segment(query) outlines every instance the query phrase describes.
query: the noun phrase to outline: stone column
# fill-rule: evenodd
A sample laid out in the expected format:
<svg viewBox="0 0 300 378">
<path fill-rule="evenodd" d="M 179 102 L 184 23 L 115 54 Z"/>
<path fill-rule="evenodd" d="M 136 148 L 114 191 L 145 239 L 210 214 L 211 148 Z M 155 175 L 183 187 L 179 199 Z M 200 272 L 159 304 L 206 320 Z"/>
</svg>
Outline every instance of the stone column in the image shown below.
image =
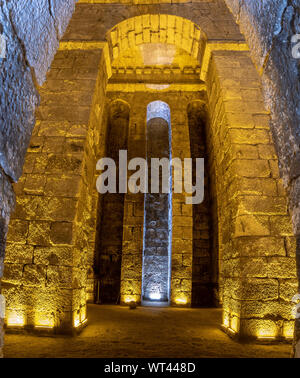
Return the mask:
<svg viewBox="0 0 300 378">
<path fill-rule="evenodd" d="M 260 80 L 248 52 L 219 51 L 213 53 L 207 79 L 210 116 L 210 149 L 214 157 L 214 168 L 216 183 L 219 232 L 220 283 L 223 290 L 222 296 L 223 306 L 223 324 L 231 332 L 245 337 L 264 338 L 290 338 L 293 333 L 293 321 L 291 300 L 296 290 L 295 245 L 290 219 L 287 208 L 287 198 L 279 177 L 278 162 L 269 126 L 269 115 L 265 109 L 262 96 Z"/>
<path fill-rule="evenodd" d="M 128 303 L 131 301 L 141 303 L 142 267 L 143 239 L 144 209 L 144 194 L 140 193 L 134 194 L 129 192 L 125 196 L 123 235 L 122 261 L 121 278 L 121 304 Z M 146 158 L 146 136 L 145 132 L 146 128 L 146 104 L 142 101 L 132 101 L 131 108 L 129 125 L 128 146 L 128 161 L 133 158 L 138 157 Z M 128 176 L 133 173 L 129 171 Z"/>
<path fill-rule="evenodd" d="M 192 277 L 193 241 L 193 212 L 192 205 L 185 203 L 187 194 L 184 190 L 184 171 L 182 169 L 182 183 L 183 193 L 173 193 L 172 202 L 172 256 L 171 279 L 171 304 L 181 306 L 191 306 Z M 183 163 L 183 158 L 191 158 L 188 122 L 187 115 L 187 103 L 183 101 L 171 107 L 172 158 L 180 158 Z M 174 174 L 173 176 L 173 189 L 174 187 Z"/>
<path fill-rule="evenodd" d="M 158 175 L 159 179 L 159 193 L 152 193 L 150 185 L 154 184 L 155 177 L 152 177 L 152 158 L 160 159 L 165 158 L 169 161 L 170 153 L 169 137 L 170 129 L 169 123 L 165 119 L 158 117 L 147 120 L 147 151 L 148 173 L 148 188 L 149 192 L 145 196 L 145 221 L 144 225 L 145 229 L 144 235 L 143 262 L 143 287 L 142 291 L 143 299 L 148 301 L 155 300 L 168 303 L 170 290 L 169 286 L 170 264 L 170 234 L 171 230 L 170 225 L 170 201 L 171 197 L 170 193 L 162 193 L 162 180 L 166 180 L 170 184 L 170 176 L 163 177 L 161 168 Z"/>
<path fill-rule="evenodd" d="M 7 301 L 7 326 L 24 326 L 31 330 L 50 328 L 59 332 L 70 332 L 86 319 L 85 307 L 86 303 L 87 255 L 90 227 L 90 221 L 92 190 L 96 190 L 94 180 L 96 161 L 95 149 L 97 129 L 101 119 L 101 100 L 104 101 L 105 73 L 102 62 L 102 51 L 58 51 L 45 84 L 41 89 L 41 104 L 37 113 L 37 120 L 26 158 L 22 176 L 16 186 L 17 205 L 9 226 L 7 252 L 5 262 L 4 291 Z"/>
</svg>

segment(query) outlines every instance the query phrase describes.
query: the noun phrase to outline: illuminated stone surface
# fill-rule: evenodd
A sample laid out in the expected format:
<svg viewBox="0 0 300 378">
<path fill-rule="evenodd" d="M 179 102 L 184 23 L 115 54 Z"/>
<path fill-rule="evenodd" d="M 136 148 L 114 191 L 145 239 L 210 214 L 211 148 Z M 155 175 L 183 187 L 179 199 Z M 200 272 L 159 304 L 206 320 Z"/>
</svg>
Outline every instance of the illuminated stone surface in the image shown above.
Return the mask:
<svg viewBox="0 0 300 378">
<path fill-rule="evenodd" d="M 53 326 L 68 331 L 85 320 L 86 299 L 93 297 L 93 273 L 98 195 L 95 189 L 95 161 L 106 155 L 107 99 L 122 97 L 130 106 L 128 151 L 131 156 L 145 156 L 145 124 L 147 103 L 159 99 L 171 106 L 172 142 L 172 156 L 191 157 L 187 112 L 189 102 L 200 99 L 206 104 L 209 121 L 206 126 L 206 144 L 208 152 L 213 234 L 210 254 L 216 263 L 217 296 L 224 310 L 224 325 L 245 336 L 290 336 L 293 318 L 291 298 L 298 291 L 295 264 L 299 217 L 298 117 L 299 89 L 297 61 L 290 58 L 288 39 L 297 29 L 297 0 L 288 5 L 266 2 L 242 2 L 227 0 L 249 43 L 250 52 L 245 51 L 244 39 L 223 1 L 168 4 L 78 4 L 63 39 L 62 49 L 56 55 L 44 85 L 40 88 L 73 9 L 74 1 L 31 2 L 13 1 L 0 5 L 0 31 L 7 37 L 9 52 L 5 60 L 0 60 L 1 108 L 2 122 L 0 144 L 0 201 L 1 260 L 4 254 L 6 231 L 14 200 L 10 182 L 20 178 L 15 187 L 17 202 L 10 224 L 8 239 L 4 281 L 2 286 L 11 320 L 31 326 Z M 173 197 L 173 212 L 171 304 L 189 306 L 192 301 L 193 235 L 193 211 L 185 205 L 183 196 L 177 195 Z M 142 272 L 143 196 L 127 194 L 125 198 L 123 228 L 120 302 L 140 301 Z M 174 61 L 171 50 L 153 66 L 145 67 L 140 47 L 151 43 L 159 52 L 162 44 L 174 45 Z M 170 85 L 158 92 L 146 85 Z M 40 92 L 41 102 L 34 121 L 34 112 Z M 287 203 L 288 198 L 294 226 L 293 234 Z M 262 77 L 258 74 L 249 56 L 254 58 Z M 0 277 L 3 273 L 3 264 L 0 260 Z M 280 174 L 287 189 L 287 194 L 283 187 Z M 109 87 L 111 94 L 104 94 Z"/>
<path fill-rule="evenodd" d="M 95 298 L 98 303 L 118 303 L 120 298 L 120 281 L 122 254 L 123 228 L 124 204 L 125 195 L 122 193 L 106 193 L 103 195 L 99 195 L 97 215 L 98 220 L 97 227 L 97 233 L 95 249 L 95 278 L 97 278 L 99 286 L 95 288 Z M 107 124 L 108 132 L 106 146 L 107 155 L 115 161 L 116 165 L 117 183 L 117 187 L 119 187 L 119 150 L 127 150 L 129 117 L 129 105 L 122 101 L 115 101 L 110 104 Z M 94 299 L 93 290 L 91 286 L 91 299 Z"/>
<path fill-rule="evenodd" d="M 232 340 L 217 327 L 221 321 L 221 309 L 193 309 L 171 308 L 139 307 L 135 310 L 118 306 L 105 306 L 88 305 L 89 324 L 77 338 L 54 337 L 41 338 L 30 335 L 12 335 L 8 333 L 5 337 L 6 341 L 4 352 L 7 357 L 34 357 L 84 358 L 88 356 L 94 358 L 154 358 L 162 355 L 175 358 L 201 357 L 228 358 L 232 357 L 253 358 L 290 358 L 290 348 L 289 344 L 269 345 L 241 344 Z"/>
<path fill-rule="evenodd" d="M 162 184 L 159 184 L 159 193 L 147 193 L 145 196 L 145 211 L 144 234 L 142 292 L 143 300 L 156 300 L 164 302 L 168 302 L 170 297 L 170 260 L 171 248 L 170 244 L 171 238 L 171 198 L 170 194 L 162 193 Z M 170 133 L 171 129 L 170 120 L 170 110 L 167 104 L 157 101 L 148 105 L 147 110 L 147 159 L 149 172 L 148 177 L 148 185 L 151 186 L 155 178 L 151 176 L 152 158 L 165 158 L 170 159 Z M 165 179 L 170 183 L 170 173 Z M 160 183 L 162 179 L 162 172 L 159 176 Z"/>
</svg>

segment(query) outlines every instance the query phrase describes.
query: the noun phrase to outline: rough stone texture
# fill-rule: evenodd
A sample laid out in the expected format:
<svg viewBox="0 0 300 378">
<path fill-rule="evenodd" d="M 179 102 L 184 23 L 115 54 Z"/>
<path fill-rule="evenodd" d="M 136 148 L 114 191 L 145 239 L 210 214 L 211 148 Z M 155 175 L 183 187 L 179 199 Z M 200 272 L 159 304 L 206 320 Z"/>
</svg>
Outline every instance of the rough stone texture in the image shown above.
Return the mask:
<svg viewBox="0 0 300 378">
<path fill-rule="evenodd" d="M 292 287 L 296 284 L 295 245 L 287 204 L 286 195 L 280 179 L 276 155 L 269 126 L 269 117 L 263 102 L 261 83 L 258 75 L 247 52 L 229 52 L 214 52 L 208 75 L 208 100 L 211 123 L 208 133 L 211 173 L 214 200 L 217 205 L 219 241 L 220 292 L 224 310 L 224 324 L 235 331 L 239 330 L 241 336 L 255 336 L 260 337 L 270 335 L 280 337 L 291 336 L 293 331 L 293 317 L 291 311 L 291 298 L 286 298 L 288 293 L 281 294 L 280 287 L 284 291 L 284 281 Z"/>
<path fill-rule="evenodd" d="M 5 174 L 0 167 L 0 294 L 1 292 L 1 280 L 3 276 L 4 263 L 4 259 L 6 246 L 6 239 L 8 230 L 8 226 L 10 214 L 15 204 L 15 196 L 8 178 Z M 3 329 L 4 320 L 0 315 L 0 358 L 2 357 L 3 341 L 4 332 Z"/>
<path fill-rule="evenodd" d="M 251 54 L 261 73 L 264 93 L 264 99 L 267 107 L 271 112 L 271 127 L 278 156 L 281 175 L 288 192 L 293 223 L 294 232 L 299 238 L 300 232 L 300 215 L 299 197 L 300 193 L 299 180 L 299 140 L 300 136 L 299 132 L 300 116 L 299 106 L 300 100 L 299 73 L 299 60 L 292 58 L 292 48 L 296 46 L 291 41 L 292 36 L 300 32 L 299 14 L 300 4 L 299 0 L 256 1 L 252 0 L 225 0 L 235 17 L 241 28 L 251 49 Z M 297 328 L 296 343 L 300 337 L 300 325 L 296 322 Z M 299 266 L 299 253 L 297 249 L 297 263 Z"/>
<path fill-rule="evenodd" d="M 128 160 L 134 157 L 146 157 L 146 129 L 147 105 L 156 99 L 165 102 L 170 106 L 171 114 L 172 136 L 172 156 L 183 157 L 190 157 L 187 113 L 188 104 L 195 99 L 203 99 L 205 94 L 197 92 L 185 93 L 184 95 L 179 92 L 168 90 L 163 93 L 148 89 L 143 92 L 129 91 L 125 84 L 124 91 L 108 92 L 107 95 L 110 101 L 121 100 L 126 101 L 131 107 L 128 146 Z M 121 303 L 126 303 L 133 300 L 139 303 L 141 299 L 143 241 L 144 206 L 144 195 L 127 193 L 125 197 L 125 207 L 123 225 L 123 239 L 121 285 Z M 172 305 L 191 305 L 192 275 L 192 217 L 191 206 L 185 204 L 185 196 L 177 193 L 173 196 L 172 239 L 172 283 L 173 287 L 171 301 Z M 118 88 L 122 88 L 122 84 Z"/>
<path fill-rule="evenodd" d="M 205 170 L 204 176 L 205 180 L 204 195 L 204 200 L 201 204 L 193 205 L 193 265 L 192 288 L 192 305 L 206 307 L 211 306 L 215 303 L 218 303 L 218 277 L 217 254 L 216 242 L 217 230 L 213 231 L 211 198 L 209 182 L 209 166 L 208 151 L 206 139 L 207 117 L 207 111 L 204 102 L 195 101 L 187 108 L 191 151 L 191 156 L 193 159 L 200 158 L 204 158 Z M 194 165 L 193 170 L 193 181 L 195 184 L 196 176 L 196 170 Z"/>
<path fill-rule="evenodd" d="M 39 100 L 37 85 L 42 83 L 58 46 L 58 39 L 62 36 L 74 9 L 74 1 L 61 1 L 55 0 L 45 1 L 25 1 L 11 0 L 9 1 L 0 1 L 0 31 L 6 39 L 6 54 L 4 59 L 0 59 L 0 84 L 1 88 L 0 99 L 0 170 L 1 228 L 0 233 L 1 245 L 0 260 L 4 257 L 3 253 L 6 237 L 6 229 L 9 221 L 9 217 L 14 205 L 14 196 L 11 186 L 11 181 L 16 181 L 21 176 L 24 159 L 35 121 L 34 116 L 35 108 Z M 3 273 L 3 268 L 0 262 L 0 280 Z M 0 336 L 0 355 L 2 348 L 2 340 Z M 63 6 L 65 11 L 61 12 Z M 2 325 L 0 331 L 2 336 Z"/>
<path fill-rule="evenodd" d="M 291 353 L 289 344 L 269 345 L 241 344 L 237 343 L 222 332 L 219 328 L 222 315 L 220 309 L 191 309 L 140 307 L 133 311 L 119 306 L 99 305 L 88 305 L 89 324 L 77 338 L 53 337 L 42 338 L 29 335 L 6 335 L 4 352 L 7 358 L 70 358 L 105 358 L 109 359 L 114 358 L 217 358 L 289 358 Z M 209 368 L 212 360 L 208 359 L 206 367 Z M 228 361 L 229 365 L 233 361 Z"/>
<path fill-rule="evenodd" d="M 272 119 L 271 127 L 279 159 L 282 177 L 286 186 L 290 186 L 292 180 L 296 179 L 293 168 L 298 159 L 299 139 L 299 93 L 299 60 L 292 58 L 292 49 L 294 45 L 291 41 L 292 36 L 300 32 L 299 25 L 299 1 L 266 1 L 262 2 L 250 1 L 236 1 L 226 0 L 231 8 L 251 48 L 251 54 L 262 75 L 265 102 L 271 111 Z"/>
<path fill-rule="evenodd" d="M 143 262 L 143 280 L 142 295 L 144 300 L 151 300 L 153 295 L 160 295 L 156 300 L 167 302 L 169 301 L 169 279 L 170 269 L 169 262 L 170 260 L 169 253 L 171 253 L 170 246 L 170 237 L 169 232 L 171 232 L 170 195 L 162 192 L 161 184 L 160 184 L 159 193 L 147 193 L 145 196 L 145 212 L 144 235 Z M 160 159 L 165 158 L 170 159 L 170 145 L 169 145 L 171 126 L 166 120 L 160 117 L 155 113 L 149 116 L 149 108 L 147 114 L 148 121 L 147 124 L 147 151 L 148 173 L 148 188 L 150 188 L 153 181 L 151 175 L 151 159 L 156 158 Z M 162 179 L 162 169 L 160 169 L 159 176 L 160 183 Z M 170 182 L 170 177 L 165 178 Z"/>
<path fill-rule="evenodd" d="M 208 39 L 236 41 L 243 41 L 244 39 L 240 32 L 223 0 L 218 0 L 209 3 L 205 2 L 181 4 L 160 4 L 138 5 L 116 4 L 77 4 L 75 12 L 64 36 L 62 40 L 105 40 L 106 32 L 122 21 L 136 16 L 145 15 L 144 19 L 147 23 L 147 14 L 154 15 L 154 18 L 164 14 L 179 16 L 191 21 L 200 26 L 203 31 L 207 34 Z M 138 34 L 142 31 L 137 29 Z M 148 27 L 150 26 L 148 20 Z M 181 29 L 180 25 L 177 26 Z"/>
<path fill-rule="evenodd" d="M 99 196 L 98 205 L 98 212 L 97 233 L 95 249 L 95 276 L 98 285 L 95 289 L 96 303 L 118 303 L 120 299 L 120 285 L 123 235 L 124 197 L 124 193 L 106 193 Z M 114 160 L 116 164 L 117 190 L 119 186 L 119 150 L 127 150 L 129 118 L 129 106 L 125 103 L 120 101 L 116 101 L 109 104 L 109 114 L 107 127 L 106 156 Z"/>
<path fill-rule="evenodd" d="M 106 123 L 103 118 L 109 62 L 127 49 L 132 41 L 134 46 L 151 42 L 171 43 L 184 49 L 201 65 L 207 36 L 209 41 L 235 41 L 238 46 L 244 39 L 223 1 L 204 3 L 145 5 L 79 4 L 63 41 L 103 41 L 108 30 L 121 21 L 126 20 L 109 32 L 109 53 L 80 48 L 69 51 L 61 51 L 57 54 L 45 86 L 40 90 L 42 99 L 22 176 L 17 186 L 17 208 L 10 226 L 5 274 L 8 308 L 16 318 L 25 313 L 27 325 L 44 324 L 52 318 L 56 327 L 79 325 L 86 319 L 86 291 L 90 293 L 95 242 L 97 194 L 95 188 L 95 162 L 105 154 Z M 291 229 L 285 194 L 279 177 L 278 162 L 269 128 L 269 117 L 262 100 L 260 79 L 247 53 L 234 51 L 213 52 L 206 81 L 210 122 L 207 132 L 210 167 L 214 231 L 219 233 L 213 245 L 219 249 L 220 299 L 224 308 L 224 325 L 248 336 L 261 335 L 263 330 L 280 337 L 291 335 L 293 324 L 290 299 L 295 286 L 295 241 Z M 19 177 L 26 148 L 34 121 L 33 112 L 37 102 L 36 83 L 43 79 L 72 9 L 72 1 L 63 13 L 62 2 L 50 2 L 50 7 L 40 8 L 33 2 L 15 5 L 13 1 L 6 3 L 0 1 L 0 15 L 9 44 L 14 47 L 0 64 L 3 86 L 6 90 L 1 95 L 1 118 L 6 137 L 1 139 L 1 165 L 7 176 L 3 176 L 5 185 Z M 171 108 L 172 140 L 172 156 L 190 157 L 191 151 L 187 114 L 188 102 L 205 97 L 199 92 L 175 91 L 140 94 L 136 89 L 134 94 L 114 93 L 116 97 L 123 97 L 131 106 L 128 149 L 129 157 L 145 156 L 145 113 L 148 102 L 159 99 L 168 102 Z M 273 33 L 278 35 L 270 54 L 265 54 L 263 82 L 271 95 L 266 99 L 283 98 L 282 102 L 272 101 L 274 143 L 282 148 L 290 136 L 294 154 L 298 151 L 296 133 L 285 133 L 296 126 L 292 95 L 285 88 L 298 90 L 293 69 L 287 69 L 287 77 L 276 71 L 280 67 L 289 67 L 292 63 L 280 60 L 288 56 L 288 52 L 279 57 L 280 38 L 285 39 L 288 32 L 275 21 Z M 193 216 L 191 207 L 186 205 L 184 195 L 173 195 L 172 269 L 171 304 L 191 305 L 193 242 Z M 144 196 L 125 195 L 125 202 L 122 269 L 121 274 L 121 298 L 139 301 L 141 296 L 143 213 Z M 298 164 L 295 158 L 287 182 L 292 178 L 291 209 L 298 208 Z M 24 35 L 27 26 L 20 23 L 23 9 L 30 11 L 31 5 L 34 25 L 28 25 L 29 35 Z M 236 11 L 245 9 L 245 15 L 255 14 L 256 6 L 252 1 L 239 4 L 235 1 Z M 285 9 L 277 6 L 275 19 L 282 10 L 285 18 L 294 23 L 292 6 Z M 37 37 L 36 33 L 42 33 L 41 39 L 48 49 L 45 54 Z M 9 209 L 13 199 L 7 201 L 6 191 L 1 193 Z M 5 214 L 2 230 L 5 235 L 8 218 Z M 285 159 L 281 157 L 281 148 L 276 148 L 283 168 Z M 19 79 L 11 89 L 8 83 L 14 77 Z M 38 18 L 46 24 L 37 25 L 38 10 L 44 13 Z M 294 224 L 297 230 L 297 211 L 293 210 Z M 287 150 L 282 154 L 292 161 L 291 153 Z M 175 14 L 196 22 L 198 27 Z M 280 128 L 292 119 L 291 127 Z M 257 29 L 268 35 L 271 29 Z M 253 41 L 251 49 L 259 51 Z M 272 39 L 267 38 L 265 50 Z M 134 22 L 125 19 L 135 16 Z M 175 16 L 164 17 L 167 12 Z M 8 127 L 3 123 L 12 120 Z"/>
<path fill-rule="evenodd" d="M 0 3 L 0 22 L 3 26 L 3 33 L 7 41 L 7 51 L 5 59 L 0 59 L 0 81 L 1 85 L 0 104 L 1 124 L 0 133 L 0 163 L 2 168 L 13 180 L 17 180 L 21 174 L 24 161 L 24 156 L 26 152 L 34 123 L 34 114 L 35 106 L 38 102 L 38 96 L 30 70 L 26 62 L 26 58 L 20 41 L 17 36 L 13 26 L 10 22 L 8 6 Z"/>
<path fill-rule="evenodd" d="M 0 162 L 3 169 L 14 181 L 21 176 L 24 159 L 34 124 L 34 111 L 38 101 L 37 84 L 42 84 L 58 46 L 58 40 L 62 35 L 74 9 L 74 1 L 29 1 L 13 1 L 0 1 L 0 20 L 3 30 L 3 34 L 7 40 L 7 49 L 6 58 L 0 60 L 0 82 L 5 91 L 1 91 L 1 121 L 4 127 L 1 127 Z M 60 12 L 63 5 L 65 12 Z"/>
<path fill-rule="evenodd" d="M 86 158 L 96 153 L 93 149 L 96 142 L 88 133 L 93 133 L 94 127 L 99 127 L 98 116 L 91 111 L 98 106 L 96 98 L 106 81 L 98 77 L 98 72 L 103 73 L 102 50 L 86 52 L 78 51 L 62 51 L 57 54 L 45 85 L 40 89 L 41 103 L 37 113 L 37 121 L 27 154 L 22 177 L 15 186 L 17 197 L 17 205 L 10 224 L 5 272 L 3 282 L 3 291 L 7 299 L 8 322 L 14 311 L 19 310 L 19 317 L 23 317 L 27 327 L 48 323 L 62 329 L 68 330 L 73 324 L 84 320 L 86 301 L 85 292 L 87 276 L 87 257 L 90 239 L 90 226 L 94 228 L 91 218 L 92 197 L 90 193 L 91 189 L 88 183 L 94 183 L 95 158 Z M 99 95 L 99 101 L 103 101 L 105 97 Z"/>
</svg>

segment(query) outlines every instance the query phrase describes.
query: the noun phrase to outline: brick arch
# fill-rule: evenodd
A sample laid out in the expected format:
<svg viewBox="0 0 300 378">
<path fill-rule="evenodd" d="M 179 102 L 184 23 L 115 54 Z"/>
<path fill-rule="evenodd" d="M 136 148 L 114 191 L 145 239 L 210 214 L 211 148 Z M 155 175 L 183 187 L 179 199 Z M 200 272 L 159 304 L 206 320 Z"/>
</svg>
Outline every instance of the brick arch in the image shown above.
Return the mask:
<svg viewBox="0 0 300 378">
<path fill-rule="evenodd" d="M 102 119 L 107 79 L 103 62 L 102 47 L 106 61 L 110 63 L 113 59 L 113 48 L 118 53 L 131 42 L 146 43 L 138 39 L 139 34 L 150 36 L 149 42 L 171 42 L 186 49 L 191 45 L 183 43 L 184 30 L 190 25 L 190 34 L 194 33 L 191 46 L 199 46 L 197 57 L 202 64 L 202 71 L 206 83 L 210 120 L 209 135 L 210 147 L 214 156 L 213 171 L 216 178 L 216 191 L 220 196 L 218 212 L 220 223 L 219 249 L 223 267 L 222 282 L 223 326 L 231 332 L 248 336 L 286 337 L 292 334 L 293 319 L 290 314 L 290 300 L 295 282 L 295 252 L 285 198 L 279 179 L 277 160 L 269 128 L 269 116 L 263 105 L 260 80 L 247 51 L 238 43 L 206 43 L 205 35 L 198 35 L 198 26 L 180 17 L 166 16 L 167 26 L 162 28 L 163 15 L 148 15 L 151 25 L 141 16 L 124 21 L 113 28 L 108 34 L 106 43 L 67 43 L 66 50 L 59 53 L 55 64 L 63 64 L 85 59 L 89 76 L 88 91 L 92 92 L 96 81 L 94 96 L 87 109 L 80 109 L 81 122 L 86 126 L 86 133 L 77 126 L 70 128 L 69 122 L 62 122 L 61 108 L 53 101 L 46 120 L 43 107 L 38 115 L 37 130 L 49 142 L 53 131 L 48 125 L 55 126 L 60 134 L 66 135 L 66 151 L 52 153 L 46 156 L 47 166 L 38 157 L 32 172 L 32 150 L 28 158 L 25 176 L 26 186 L 19 188 L 17 211 L 10 225 L 4 281 L 9 299 L 8 308 L 14 321 L 18 303 L 30 321 L 29 326 L 35 326 L 33 309 L 26 307 L 30 299 L 38 296 L 45 305 L 45 310 L 55 314 L 53 323 L 56 328 L 68 332 L 85 324 L 86 280 L 87 261 L 93 246 L 94 216 L 90 216 L 92 203 L 97 195 L 94 183 L 96 157 L 100 158 L 101 142 L 104 138 L 106 126 Z M 178 298 L 186 304 L 190 304 L 191 236 L 186 232 L 192 221 L 191 210 L 180 204 L 174 216 L 179 223 L 174 257 L 182 263 L 175 274 L 173 269 L 174 285 L 172 289 L 174 304 Z M 78 107 L 77 96 L 70 96 L 67 80 L 63 80 L 58 91 L 69 105 L 71 98 L 73 109 L 68 109 L 68 117 L 78 123 L 78 115 L 74 111 L 74 106 Z M 174 145 L 173 156 L 182 156 L 189 151 L 188 131 L 183 139 L 178 126 L 177 136 L 173 131 Z M 186 125 L 186 104 L 179 100 L 172 114 L 179 125 Z M 66 172 L 72 175 L 75 168 L 77 175 L 66 184 L 65 178 L 60 176 L 58 184 L 56 169 L 63 165 Z M 132 252 L 132 247 L 136 240 L 141 238 L 141 227 L 136 227 L 136 233 L 131 233 L 132 243 L 124 246 L 123 251 Z M 51 285 L 51 289 L 32 288 L 32 275 L 34 271 L 38 280 Z M 40 186 L 34 187 L 30 186 L 36 172 L 47 179 L 45 190 L 42 180 Z M 83 147 L 74 145 L 73 138 L 79 131 L 85 150 L 79 159 L 77 152 Z M 136 214 L 143 212 L 143 201 L 128 203 Z M 131 286 L 122 292 L 124 296 L 131 290 L 135 295 L 139 276 L 130 281 Z M 80 75 L 75 71 L 71 77 L 77 87 L 81 88 Z M 51 75 L 44 89 L 44 96 L 51 91 Z M 41 266 L 26 263 L 23 271 L 23 262 L 32 261 L 33 251 L 36 260 Z M 69 293 L 62 299 L 58 297 L 61 287 Z M 62 191 L 69 187 L 75 188 L 73 196 Z M 21 234 L 21 241 L 27 238 L 26 247 L 19 247 Z M 42 317 L 37 326 L 48 326 Z M 279 321 L 270 318 L 275 309 Z M 143 119 L 138 117 L 137 127 L 142 127 Z M 95 61 L 99 63 L 99 73 L 95 72 Z M 128 220 L 125 232 L 133 228 Z M 45 148 L 39 144 L 34 141 L 33 147 Z M 176 30 L 182 31 L 181 37 L 176 36 Z M 202 60 L 204 48 L 208 52 Z M 142 140 L 142 129 L 137 136 Z M 139 27 L 137 20 L 144 21 Z M 44 269 L 43 265 L 47 265 L 47 275 Z"/>
<path fill-rule="evenodd" d="M 178 16 L 163 14 L 146 14 L 127 19 L 116 25 L 106 33 L 106 38 L 108 42 L 108 47 L 110 62 L 118 58 L 122 50 L 124 50 L 148 43 L 161 43 L 172 44 L 184 50 L 201 63 L 204 54 L 207 38 L 206 34 L 198 25 L 191 21 L 182 17 Z"/>
<path fill-rule="evenodd" d="M 122 99 L 118 98 L 110 102 L 108 107 L 109 107 L 110 112 L 113 108 L 114 107 L 118 108 L 118 107 L 122 109 L 122 111 L 126 109 L 126 111 L 130 112 L 130 104 L 126 101 Z"/>
</svg>

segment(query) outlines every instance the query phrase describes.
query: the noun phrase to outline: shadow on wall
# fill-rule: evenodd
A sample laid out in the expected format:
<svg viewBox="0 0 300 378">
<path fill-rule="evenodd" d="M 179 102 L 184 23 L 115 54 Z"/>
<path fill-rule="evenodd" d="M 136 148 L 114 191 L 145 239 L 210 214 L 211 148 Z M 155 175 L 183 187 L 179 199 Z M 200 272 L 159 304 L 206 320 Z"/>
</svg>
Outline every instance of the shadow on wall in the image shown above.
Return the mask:
<svg viewBox="0 0 300 378">
<path fill-rule="evenodd" d="M 209 168 L 209 160 L 206 135 L 207 121 L 208 123 L 206 105 L 200 101 L 193 101 L 189 105 L 187 110 L 190 142 L 191 154 L 193 161 L 193 185 L 195 185 L 196 176 L 195 161 L 196 158 L 204 158 L 205 166 L 205 189 L 204 200 L 202 203 L 193 205 L 193 259 L 192 282 L 192 306 L 197 307 L 209 307 L 218 305 L 218 251 L 217 214 L 216 210 L 213 206 L 213 195 L 211 191 L 211 180 Z"/>
<path fill-rule="evenodd" d="M 109 193 L 99 194 L 98 205 L 98 211 L 97 232 L 95 248 L 95 303 L 119 303 L 120 299 L 121 266 L 122 256 L 123 225 L 124 207 L 124 199 L 125 195 L 122 193 Z M 128 140 L 129 112 L 130 112 L 129 105 L 120 100 L 118 100 L 109 105 L 108 128 L 106 147 L 106 156 L 114 160 L 116 165 L 117 189 L 119 186 L 119 150 L 127 150 Z"/>
</svg>

